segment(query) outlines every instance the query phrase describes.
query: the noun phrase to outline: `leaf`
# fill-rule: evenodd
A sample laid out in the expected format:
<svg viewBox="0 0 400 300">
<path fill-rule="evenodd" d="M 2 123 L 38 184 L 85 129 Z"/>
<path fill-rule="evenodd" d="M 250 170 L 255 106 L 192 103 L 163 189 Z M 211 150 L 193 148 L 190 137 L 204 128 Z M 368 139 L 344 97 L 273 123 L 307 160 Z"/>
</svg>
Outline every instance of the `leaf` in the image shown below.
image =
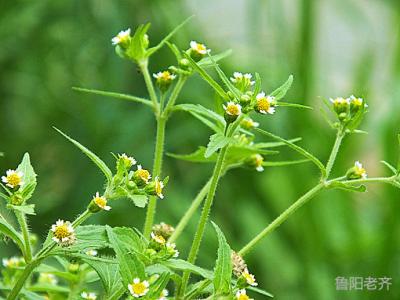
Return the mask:
<svg viewBox="0 0 400 300">
<path fill-rule="evenodd" d="M 144 59 L 149 55 L 151 54 L 146 51 L 146 46 L 148 46 L 144 44 L 145 37 L 144 37 L 146 33 L 150 27 L 151 23 L 146 23 L 148 24 L 143 24 L 139 25 L 131 39 L 131 43 L 126 51 L 126 55 L 136 60 L 137 61 Z"/>
<path fill-rule="evenodd" d="M 21 250 L 22 252 L 25 248 L 23 240 L 23 239 L 20 233 L 10 224 L 7 221 L 1 214 L 0 216 L 0 232 L 11 239 Z"/>
<path fill-rule="evenodd" d="M 134 278 L 139 278 L 143 281 L 145 278 L 145 266 L 139 259 L 134 250 L 140 248 L 139 242 L 140 238 L 134 233 L 134 231 L 128 228 L 120 227 L 112 228 L 108 226 L 106 228 L 109 240 L 116 254 L 117 259 L 119 263 L 119 270 L 122 280 L 124 287 L 126 287 L 131 283 Z"/>
<path fill-rule="evenodd" d="M 36 176 L 37 176 L 32 166 L 30 161 L 30 157 L 28 153 L 25 153 L 23 157 L 22 162 L 18 165 L 17 170 L 18 171 L 23 173 L 23 184 L 20 188 L 21 195 L 25 201 L 31 198 L 37 184 Z"/>
<path fill-rule="evenodd" d="M 360 124 L 361 123 L 366 112 L 367 112 L 366 107 L 367 106 L 363 105 L 361 107 L 346 125 L 346 129 L 350 130 L 350 132 L 352 132 L 357 129 L 357 128 Z"/>
<path fill-rule="evenodd" d="M 101 280 L 106 293 L 105 299 L 111 300 L 115 300 L 119 299 L 124 294 L 126 289 L 123 285 L 120 279 L 119 270 L 119 266 L 116 264 L 110 264 L 102 262 L 94 261 L 96 260 L 82 259 L 94 269 L 99 276 Z"/>
<path fill-rule="evenodd" d="M 366 192 L 366 186 L 364 185 L 356 186 L 338 181 L 334 181 L 328 186 L 331 188 L 336 188 L 345 190 L 353 192 Z"/>
<path fill-rule="evenodd" d="M 217 156 L 215 153 L 210 156 L 211 157 L 205 158 L 206 147 L 200 146 L 196 151 L 190 154 L 181 154 L 167 153 L 168 156 L 173 157 L 177 159 L 193 162 L 211 163 L 216 161 Z"/>
<path fill-rule="evenodd" d="M 148 201 L 148 196 L 146 195 L 134 195 L 128 194 L 127 196 L 136 206 L 141 208 L 145 207 Z"/>
<path fill-rule="evenodd" d="M 271 93 L 270 95 L 275 97 L 275 101 L 276 99 L 277 101 L 281 99 L 285 96 L 287 92 L 290 88 L 293 82 L 293 75 L 290 75 L 286 82 L 278 88 Z"/>
<path fill-rule="evenodd" d="M 153 47 L 148 49 L 146 53 L 146 56 L 149 56 L 153 54 L 161 48 L 173 35 L 185 25 L 186 25 L 193 16 L 190 16 L 172 30 L 165 38 L 161 40 L 159 44 Z"/>
<path fill-rule="evenodd" d="M 231 286 L 232 268 L 231 255 L 232 250 L 228 244 L 224 235 L 218 226 L 213 222 L 212 223 L 217 234 L 218 240 L 218 254 L 214 271 L 214 292 L 217 294 L 229 294 Z"/>
<path fill-rule="evenodd" d="M 382 163 L 390 169 L 393 173 L 395 176 L 398 172 L 398 170 L 396 170 L 396 168 L 389 163 L 383 160 L 379 162 L 381 162 Z"/>
<path fill-rule="evenodd" d="M 102 160 L 87 148 L 75 140 L 71 138 L 60 130 L 55 127 L 53 127 L 53 128 L 68 140 L 76 146 L 87 156 L 94 162 L 103 173 L 105 176 L 108 182 L 108 184 L 111 184 L 112 178 L 112 172 Z"/>
<path fill-rule="evenodd" d="M 165 273 L 158 274 L 159 276 L 155 282 L 151 285 L 152 287 L 147 297 L 149 298 L 147 299 L 160 299 L 160 296 L 163 290 L 167 285 L 170 279 L 170 275 L 169 272 L 165 272 Z"/>
<path fill-rule="evenodd" d="M 277 106 L 290 107 L 300 108 L 313 110 L 313 108 L 309 106 L 299 104 L 295 103 L 279 102 L 278 102 Z"/>
<path fill-rule="evenodd" d="M 259 294 L 272 298 L 275 297 L 272 294 L 265 291 L 259 288 L 253 287 L 251 286 L 246 289 L 248 289 Z"/>
<path fill-rule="evenodd" d="M 70 291 L 70 289 L 69 288 L 58 285 L 54 285 L 49 283 L 36 283 L 36 284 L 29 286 L 28 290 L 34 292 L 38 292 L 57 293 L 69 293 Z"/>
<path fill-rule="evenodd" d="M 264 143 L 259 143 L 255 144 L 255 147 L 260 148 L 272 148 L 284 146 L 287 144 L 283 142 L 262 142 Z M 297 138 L 286 140 L 292 143 L 294 143 L 302 140 L 302 138 L 301 137 L 297 137 Z"/>
<path fill-rule="evenodd" d="M 399 156 L 398 160 L 397 169 L 398 173 L 400 173 L 400 151 L 399 152 Z M 398 135 L 397 138 L 398 136 L 399 150 L 400 150 L 400 134 L 398 134 Z"/>
<path fill-rule="evenodd" d="M 289 146 L 291 148 L 299 153 L 309 159 L 320 169 L 323 176 L 325 176 L 326 172 L 324 165 L 322 164 L 320 160 L 310 153 L 304 149 L 280 137 L 268 132 L 258 128 L 255 128 L 255 130 L 265 135 L 282 142 Z"/>
<path fill-rule="evenodd" d="M 184 51 L 183 55 L 184 53 L 185 58 L 189 60 L 190 64 L 194 70 L 196 70 L 203 79 L 224 99 L 229 99 L 228 95 L 226 93 L 222 87 L 200 66 L 186 53 Z"/>
<path fill-rule="evenodd" d="M 18 206 L 9 204 L 8 203 L 7 208 L 21 212 L 28 215 L 36 215 L 35 210 L 34 212 L 35 204 L 25 205 Z"/>
<path fill-rule="evenodd" d="M 71 88 L 75 91 L 93 94 L 109 97 L 118 99 L 123 100 L 144 104 L 150 107 L 153 107 L 153 103 L 150 100 L 130 95 L 126 94 L 105 91 L 93 89 L 89 89 L 77 87 L 73 87 Z"/>
<path fill-rule="evenodd" d="M 169 259 L 171 260 L 164 261 L 159 264 L 161 264 L 168 267 L 168 268 L 182 271 L 188 270 L 203 277 L 207 279 L 213 279 L 213 272 L 210 271 L 197 266 L 190 263 L 184 260 L 180 259 Z"/>
<path fill-rule="evenodd" d="M 9 199 L 11 198 L 7 195 L 1 192 L 0 193 L 0 198 L 2 198 L 6 200 L 7 201 L 11 200 Z"/>
<path fill-rule="evenodd" d="M 210 67 L 214 65 L 214 62 L 218 62 L 218 61 L 231 55 L 233 50 L 229 49 L 215 55 L 213 55 L 204 58 L 197 63 L 198 65 L 204 68 Z"/>
<path fill-rule="evenodd" d="M 299 164 L 307 162 L 311 162 L 310 161 L 309 159 L 302 159 L 302 160 L 284 161 L 265 161 L 263 162 L 263 166 L 272 167 L 286 166 L 290 165 Z"/>
<path fill-rule="evenodd" d="M 220 149 L 224 147 L 229 143 L 230 139 L 230 138 L 227 137 L 220 133 L 216 133 L 216 134 L 210 136 L 210 140 L 207 146 L 207 148 L 205 154 L 204 153 L 205 158 L 207 158 L 211 157 L 211 155 Z"/>
</svg>

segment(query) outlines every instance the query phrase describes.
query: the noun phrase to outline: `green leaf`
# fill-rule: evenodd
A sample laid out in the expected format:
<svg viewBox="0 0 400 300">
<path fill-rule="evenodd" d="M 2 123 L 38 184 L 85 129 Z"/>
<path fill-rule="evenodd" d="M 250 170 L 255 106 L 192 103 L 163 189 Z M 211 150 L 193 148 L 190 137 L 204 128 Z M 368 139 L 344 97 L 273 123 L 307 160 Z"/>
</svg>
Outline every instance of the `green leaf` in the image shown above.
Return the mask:
<svg viewBox="0 0 400 300">
<path fill-rule="evenodd" d="M 103 173 L 105 176 L 108 182 L 108 184 L 111 184 L 112 178 L 112 172 L 102 160 L 87 148 L 75 140 L 71 138 L 60 130 L 55 127 L 53 127 L 53 128 L 68 140 L 76 146 L 87 156 L 94 162 Z"/>
<path fill-rule="evenodd" d="M 205 157 L 206 148 L 202 146 L 200 146 L 196 151 L 190 154 L 179 154 L 167 153 L 168 156 L 173 157 L 177 159 L 193 162 L 197 162 L 208 163 L 215 162 L 217 157 L 216 153 L 212 154 L 210 157 L 206 158 Z"/>
<path fill-rule="evenodd" d="M 36 283 L 36 284 L 29 286 L 28 290 L 33 292 L 37 292 L 56 293 L 62 293 L 66 294 L 70 293 L 70 289 L 69 288 L 58 285 L 54 285 L 49 283 Z"/>
<path fill-rule="evenodd" d="M 295 103 L 279 102 L 278 102 L 277 106 L 290 107 L 300 108 L 313 110 L 313 108 L 309 106 L 299 104 Z"/>
<path fill-rule="evenodd" d="M 284 146 L 287 144 L 283 142 L 261 142 L 263 143 L 259 143 L 255 144 L 255 147 L 260 148 L 274 148 Z M 302 138 L 300 137 L 296 137 L 298 138 L 295 138 L 287 140 L 289 142 L 294 143 L 302 140 Z"/>
<path fill-rule="evenodd" d="M 205 158 L 207 158 L 211 157 L 211 155 L 220 149 L 224 147 L 230 142 L 230 138 L 227 137 L 220 133 L 213 134 L 215 135 L 210 136 L 210 140 L 207 146 L 207 148 L 205 154 L 204 153 Z"/>
<path fill-rule="evenodd" d="M 231 286 L 232 268 L 231 255 L 232 250 L 228 244 L 224 235 L 218 226 L 213 222 L 212 223 L 217 234 L 218 240 L 218 254 L 214 271 L 214 292 L 217 294 L 229 294 Z"/>
<path fill-rule="evenodd" d="M 197 63 L 200 66 L 204 68 L 210 67 L 214 65 L 214 62 L 218 62 L 218 61 L 231 55 L 233 50 L 229 49 L 215 55 L 213 55 L 204 58 Z"/>
<path fill-rule="evenodd" d="M 338 181 L 334 181 L 328 186 L 331 188 L 336 188 L 345 190 L 353 192 L 366 192 L 366 186 L 364 185 L 356 186 Z"/>
<path fill-rule="evenodd" d="M 184 56 L 189 60 L 190 64 L 194 70 L 196 70 L 205 81 L 224 99 L 229 99 L 228 95 L 226 93 L 222 87 L 200 66 L 186 53 L 184 51 Z"/>
<path fill-rule="evenodd" d="M 25 153 L 23 157 L 22 162 L 18 165 L 17 170 L 18 171 L 23 173 L 23 185 L 21 186 L 19 191 L 24 201 L 28 200 L 32 195 L 34 191 L 37 184 L 36 176 L 37 176 L 32 166 L 30 161 L 30 157 L 28 153 Z"/>
<path fill-rule="evenodd" d="M 146 55 L 147 57 L 153 54 L 161 48 L 173 35 L 185 25 L 186 25 L 193 16 L 190 16 L 185 20 L 173 29 L 165 38 L 161 40 L 159 44 L 147 50 Z"/>
<path fill-rule="evenodd" d="M 365 105 L 362 105 L 360 109 L 357 112 L 346 125 L 346 129 L 350 130 L 350 132 L 352 132 L 357 129 L 357 128 L 360 124 L 362 121 L 364 116 L 367 112 Z"/>
<path fill-rule="evenodd" d="M 258 128 L 255 128 L 255 130 L 261 133 L 274 139 L 284 143 L 291 148 L 299 153 L 312 161 L 320 170 L 323 176 L 325 176 L 326 172 L 324 165 L 322 164 L 320 160 L 310 153 L 304 149 L 296 145 L 291 142 L 273 134 Z"/>
<path fill-rule="evenodd" d="M 190 263 L 184 260 L 178 259 L 172 259 L 159 263 L 171 269 L 173 269 L 183 271 L 188 270 L 207 279 L 213 279 L 213 272 L 210 271 L 197 266 Z"/>
<path fill-rule="evenodd" d="M 302 160 L 284 161 L 265 161 L 263 162 L 263 166 L 272 167 L 288 166 L 289 165 L 299 164 L 307 162 L 311 162 L 310 161 L 309 159 L 302 159 Z"/>
<path fill-rule="evenodd" d="M 114 228 L 107 226 L 107 232 L 109 240 L 116 254 L 117 259 L 119 263 L 119 270 L 122 280 L 124 286 L 127 287 L 131 283 L 134 278 L 139 278 L 143 281 L 145 278 L 145 268 L 144 264 L 140 261 L 136 253 L 135 249 L 139 249 L 141 247 L 140 243 L 140 239 L 137 235 L 132 229 L 120 227 Z"/>
<path fill-rule="evenodd" d="M 259 294 L 272 298 L 275 297 L 272 294 L 265 291 L 259 288 L 253 287 L 251 286 L 246 289 L 248 289 Z"/>
<path fill-rule="evenodd" d="M 121 100 L 124 100 L 144 104 L 150 107 L 153 107 L 153 103 L 150 100 L 130 95 L 126 94 L 105 91 L 93 89 L 89 89 L 77 87 L 73 87 L 71 88 L 75 91 L 93 94 L 109 97 Z"/>
<path fill-rule="evenodd" d="M 24 248 L 25 249 L 24 243 L 21 234 L 10 224 L 7 221 L 1 214 L 0 216 L 0 232 L 11 239 L 21 250 L 22 252 Z"/>
<path fill-rule="evenodd" d="M 158 273 L 159 276 L 155 282 L 151 285 L 152 287 L 148 295 L 147 294 L 148 299 L 160 299 L 160 296 L 163 290 L 167 285 L 170 279 L 170 274 L 167 272 L 159 274 Z"/>
<path fill-rule="evenodd" d="M 132 58 L 137 61 L 144 59 L 149 55 L 146 49 L 146 45 L 144 43 L 145 38 L 144 37 L 149 28 L 151 24 L 147 23 L 148 24 L 143 24 L 139 25 L 131 39 L 131 43 L 126 51 L 126 55 L 131 58 Z"/>
<path fill-rule="evenodd" d="M 383 160 L 379 162 L 381 162 L 382 163 L 390 169 L 393 173 L 395 176 L 398 172 L 398 170 L 393 166 L 389 163 Z"/>
<path fill-rule="evenodd" d="M 290 75 L 286 82 L 278 88 L 271 93 L 270 95 L 275 97 L 275 101 L 276 99 L 277 101 L 281 99 L 285 96 L 287 92 L 290 88 L 293 82 L 293 75 Z"/>
<path fill-rule="evenodd" d="M 136 195 L 128 193 L 127 196 L 136 206 L 141 208 L 145 207 L 148 201 L 148 196 L 146 195 Z"/>
<path fill-rule="evenodd" d="M 398 136 L 399 151 L 399 156 L 398 160 L 397 169 L 398 173 L 400 173 L 400 134 L 398 134 L 397 138 Z"/>
<path fill-rule="evenodd" d="M 14 210 L 19 211 L 25 214 L 30 215 L 36 215 L 34 208 L 35 208 L 35 204 L 25 205 L 18 206 L 9 204 L 8 203 L 7 208 Z"/>
<path fill-rule="evenodd" d="M 2 198 L 6 200 L 7 201 L 11 200 L 9 199 L 11 198 L 7 195 L 1 192 L 0 193 L 0 198 Z"/>
</svg>

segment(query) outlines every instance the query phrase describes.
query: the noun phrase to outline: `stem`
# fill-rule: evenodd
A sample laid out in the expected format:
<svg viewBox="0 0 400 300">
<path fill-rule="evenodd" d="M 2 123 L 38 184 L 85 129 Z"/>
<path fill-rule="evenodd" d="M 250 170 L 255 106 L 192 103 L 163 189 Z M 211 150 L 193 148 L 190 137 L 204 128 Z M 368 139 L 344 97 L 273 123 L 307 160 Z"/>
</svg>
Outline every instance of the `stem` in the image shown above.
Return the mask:
<svg viewBox="0 0 400 300">
<path fill-rule="evenodd" d="M 264 238 L 286 220 L 296 211 L 305 204 L 311 199 L 320 191 L 324 188 L 324 183 L 320 183 L 314 187 L 301 197 L 274 220 L 263 230 L 246 245 L 238 252 L 239 255 L 244 256 L 248 253 Z"/>
<path fill-rule="evenodd" d="M 154 159 L 153 172 L 153 176 L 157 177 L 161 175 L 162 162 L 164 149 L 165 132 L 166 122 L 166 118 L 159 116 L 157 119 L 157 125 L 156 142 Z M 144 227 L 143 233 L 145 237 L 150 236 L 153 224 L 155 212 L 156 212 L 157 197 L 151 196 L 149 200 Z"/>
<path fill-rule="evenodd" d="M 342 130 L 339 129 L 337 132 L 336 139 L 329 158 L 326 167 L 326 174 L 324 179 L 327 179 L 329 176 L 331 171 L 337 155 L 341 144 L 343 139 L 345 135 L 342 131 Z"/>
<path fill-rule="evenodd" d="M 373 183 L 388 183 L 396 186 L 399 187 L 398 183 L 395 181 L 396 177 L 397 176 L 393 176 L 389 177 L 376 177 L 361 179 L 347 180 L 341 181 L 342 183 L 349 184 L 354 184 Z M 331 181 L 327 182 L 330 183 Z"/>
<path fill-rule="evenodd" d="M 211 182 L 211 178 L 203 187 L 197 195 L 193 201 L 189 208 L 181 219 L 176 227 L 174 232 L 169 239 L 169 242 L 175 242 L 185 228 L 192 217 L 197 210 L 200 205 L 207 194 L 210 188 Z"/>
<path fill-rule="evenodd" d="M 83 213 L 78 216 L 72 224 L 73 228 L 75 228 L 82 224 L 85 221 L 93 214 L 88 210 L 85 210 Z"/>
<path fill-rule="evenodd" d="M 210 183 L 210 189 L 207 195 L 198 225 L 191 248 L 189 254 L 187 261 L 190 263 L 194 264 L 196 259 L 197 255 L 205 229 L 205 228 L 213 202 L 216 190 L 221 174 L 225 157 L 228 147 L 228 145 L 220 150 Z M 183 295 L 189 280 L 190 275 L 190 271 L 188 270 L 184 272 L 182 281 L 181 290 L 181 295 Z"/>
<path fill-rule="evenodd" d="M 160 110 L 157 97 L 151 77 L 149 73 L 148 66 L 148 61 L 147 59 L 142 61 L 138 64 L 141 71 L 143 75 L 144 79 L 149 95 L 154 107 L 155 114 L 158 115 Z"/>
<path fill-rule="evenodd" d="M 187 79 L 187 76 L 181 75 L 178 80 L 178 81 L 173 90 L 170 96 L 167 104 L 164 111 L 164 116 L 167 117 L 168 117 L 172 108 L 175 104 L 175 102 L 177 98 Z"/>
<path fill-rule="evenodd" d="M 30 275 L 33 270 L 40 264 L 41 260 L 37 259 L 38 260 L 33 260 L 28 264 L 26 266 L 20 277 L 18 279 L 10 293 L 7 298 L 7 300 L 12 300 L 17 299 L 18 295 L 24 284 Z"/>
<path fill-rule="evenodd" d="M 27 264 L 31 262 L 32 258 L 32 249 L 30 240 L 29 236 L 29 232 L 27 224 L 25 215 L 24 213 L 19 211 L 15 211 L 15 214 L 21 229 L 24 241 L 25 249 L 23 250 L 24 256 L 25 261 Z"/>
</svg>

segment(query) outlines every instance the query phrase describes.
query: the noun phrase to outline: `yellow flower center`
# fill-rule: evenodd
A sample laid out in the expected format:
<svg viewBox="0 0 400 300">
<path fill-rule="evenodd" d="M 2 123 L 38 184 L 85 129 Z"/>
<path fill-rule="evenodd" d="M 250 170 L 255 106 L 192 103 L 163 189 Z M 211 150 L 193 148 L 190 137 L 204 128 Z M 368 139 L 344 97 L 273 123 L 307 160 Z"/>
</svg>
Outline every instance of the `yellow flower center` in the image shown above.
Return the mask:
<svg viewBox="0 0 400 300">
<path fill-rule="evenodd" d="M 122 34 L 118 34 L 117 36 L 119 40 L 119 43 L 124 43 L 128 41 L 129 37 L 129 35 L 125 33 L 120 33 Z"/>
<path fill-rule="evenodd" d="M 197 43 L 196 48 L 196 49 L 198 52 L 202 52 L 206 51 L 206 46 L 203 44 Z"/>
<path fill-rule="evenodd" d="M 150 174 L 148 170 L 144 169 L 139 169 L 138 171 L 137 169 L 138 175 L 142 180 L 147 182 L 149 180 L 150 176 Z"/>
<path fill-rule="evenodd" d="M 132 289 L 134 293 L 134 294 L 139 295 L 145 294 L 144 293 L 146 289 L 146 287 L 144 283 L 142 282 L 138 282 L 140 283 L 133 283 L 132 285 Z"/>
<path fill-rule="evenodd" d="M 257 107 L 259 111 L 263 111 L 267 112 L 269 109 L 271 105 L 269 101 L 268 102 L 267 98 L 264 97 L 257 100 Z"/>
<path fill-rule="evenodd" d="M 251 274 L 247 272 L 243 272 L 242 274 L 243 276 L 246 280 L 248 284 L 253 285 L 251 284 L 255 283 L 255 279 L 253 278 L 252 274 Z"/>
<path fill-rule="evenodd" d="M 154 240 L 159 243 L 161 244 L 165 244 L 166 242 L 165 238 L 163 236 L 159 235 L 155 235 Z"/>
<path fill-rule="evenodd" d="M 352 103 L 356 106 L 362 106 L 363 100 L 360 98 L 353 98 Z"/>
<path fill-rule="evenodd" d="M 20 185 L 21 181 L 22 181 L 20 176 L 15 172 L 16 173 L 12 173 L 6 177 L 7 183 L 15 187 L 16 186 Z"/>
<path fill-rule="evenodd" d="M 57 226 L 54 233 L 54 236 L 59 239 L 62 239 L 70 236 L 70 231 L 69 233 L 68 226 L 66 224 L 62 224 L 64 225 Z"/>
<path fill-rule="evenodd" d="M 158 195 L 162 194 L 162 188 L 163 190 L 162 183 L 160 181 L 156 181 L 155 186 L 155 190 L 157 194 Z"/>
<path fill-rule="evenodd" d="M 245 294 L 240 294 L 237 298 L 237 300 L 249 300 L 250 299 L 249 296 L 248 296 Z"/>
<path fill-rule="evenodd" d="M 264 159 L 261 155 L 256 155 L 255 159 L 255 163 L 256 167 L 262 166 Z"/>
<path fill-rule="evenodd" d="M 94 200 L 94 201 L 96 204 L 97 205 L 102 208 L 104 208 L 107 204 L 107 200 L 103 197 L 96 197 Z"/>
<path fill-rule="evenodd" d="M 233 104 L 229 104 L 228 106 L 227 104 L 226 110 L 228 114 L 236 116 L 240 114 L 240 110 L 238 106 L 238 105 Z"/>
<path fill-rule="evenodd" d="M 163 71 L 160 76 L 159 78 L 165 81 L 167 81 L 171 79 L 171 75 L 169 71 Z"/>
</svg>

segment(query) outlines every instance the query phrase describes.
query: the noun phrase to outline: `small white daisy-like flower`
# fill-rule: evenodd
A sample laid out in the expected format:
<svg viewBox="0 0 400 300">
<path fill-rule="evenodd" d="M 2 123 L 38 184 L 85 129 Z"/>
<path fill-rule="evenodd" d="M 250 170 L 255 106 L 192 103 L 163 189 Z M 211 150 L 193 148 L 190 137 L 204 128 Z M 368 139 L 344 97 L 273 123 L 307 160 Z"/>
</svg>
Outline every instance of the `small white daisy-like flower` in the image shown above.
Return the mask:
<svg viewBox="0 0 400 300">
<path fill-rule="evenodd" d="M 152 76 L 158 81 L 170 82 L 174 80 L 176 77 L 176 75 L 172 74 L 168 71 L 161 71 L 157 73 L 152 74 L 154 75 Z"/>
<path fill-rule="evenodd" d="M 247 269 L 241 274 L 246 281 L 250 286 L 257 286 L 258 284 L 255 279 L 255 276 L 253 274 L 249 273 L 249 272 Z"/>
<path fill-rule="evenodd" d="M 75 241 L 76 240 L 75 233 L 74 229 L 69 221 L 64 221 L 59 219 L 56 223 L 52 225 L 51 230 L 53 232 L 53 236 L 52 240 L 59 244 L 60 246 L 64 247 L 72 245 Z"/>
<path fill-rule="evenodd" d="M 350 104 L 350 99 L 348 98 L 338 97 L 336 98 L 330 98 L 330 102 L 335 106 L 341 105 L 345 105 Z"/>
<path fill-rule="evenodd" d="M 259 124 L 260 123 L 256 122 L 250 118 L 246 118 L 241 122 L 241 126 L 246 129 L 250 129 L 259 127 Z"/>
<path fill-rule="evenodd" d="M 120 31 L 116 36 L 111 39 L 113 45 L 117 45 L 122 44 L 127 42 L 130 38 L 131 29 L 129 28 L 126 30 Z"/>
<path fill-rule="evenodd" d="M 367 178 L 367 174 L 365 168 L 363 168 L 362 164 L 358 161 L 356 161 L 354 165 L 354 171 L 356 175 L 363 179 L 366 179 Z"/>
<path fill-rule="evenodd" d="M 98 252 L 97 250 L 93 249 L 89 249 L 85 251 L 85 254 L 93 257 L 97 256 Z"/>
<path fill-rule="evenodd" d="M 16 268 L 20 267 L 24 265 L 24 260 L 22 257 L 18 257 L 15 256 L 8 258 L 3 258 L 2 261 L 3 266 L 7 268 Z"/>
<path fill-rule="evenodd" d="M 54 274 L 48 273 L 40 273 L 39 275 L 38 282 L 43 283 L 51 284 L 52 285 L 56 285 L 58 282 L 57 278 Z"/>
<path fill-rule="evenodd" d="M 136 164 L 136 160 L 133 157 L 129 156 L 125 153 L 118 155 L 119 159 L 122 159 L 124 162 L 126 166 L 130 167 Z"/>
<path fill-rule="evenodd" d="M 82 291 L 81 296 L 83 299 L 96 300 L 97 298 L 97 297 L 96 293 L 92 292 L 83 292 Z"/>
<path fill-rule="evenodd" d="M 274 114 L 275 112 L 275 97 L 271 96 L 265 96 L 267 95 L 263 92 L 260 93 L 256 95 L 256 103 L 255 110 L 262 114 Z"/>
<path fill-rule="evenodd" d="M 173 256 L 171 257 L 177 258 L 179 256 L 179 252 L 176 248 L 176 244 L 174 243 L 168 243 L 167 241 L 166 245 L 167 251 Z"/>
<path fill-rule="evenodd" d="M 7 187 L 14 188 L 20 186 L 21 186 L 25 183 L 22 180 L 23 174 L 24 176 L 23 172 L 18 171 L 9 169 L 9 170 L 6 171 L 6 176 L 2 176 L 2 182 L 6 184 Z"/>
<path fill-rule="evenodd" d="M 248 73 L 244 74 L 240 72 L 234 72 L 233 75 L 233 77 L 230 77 L 231 82 L 238 85 L 242 85 L 244 87 L 249 87 L 254 85 L 256 81 L 252 81 L 252 74 Z"/>
<path fill-rule="evenodd" d="M 223 107 L 226 113 L 227 114 L 231 116 L 239 116 L 242 112 L 241 108 L 242 109 L 241 105 L 236 103 L 232 101 L 230 101 L 225 105 L 223 105 Z"/>
<path fill-rule="evenodd" d="M 239 300 L 254 300 L 248 296 L 245 289 L 240 289 L 242 290 L 238 290 L 236 294 L 236 299 Z"/>
<path fill-rule="evenodd" d="M 260 172 L 264 171 L 263 164 L 264 160 L 263 156 L 259 154 L 255 154 L 254 157 L 254 161 L 255 167 L 258 172 Z"/>
<path fill-rule="evenodd" d="M 167 300 L 167 295 L 168 297 L 169 293 L 167 289 L 163 289 L 163 291 L 161 293 L 159 298 L 157 299 L 160 300 Z"/>
<path fill-rule="evenodd" d="M 141 180 L 147 184 L 151 178 L 150 172 L 148 170 L 144 169 L 143 169 L 141 165 L 138 165 L 137 170 L 135 175 L 141 179 Z"/>
<path fill-rule="evenodd" d="M 163 192 L 164 184 L 161 180 L 160 181 L 158 177 L 156 177 L 154 182 L 155 184 L 155 192 L 160 199 L 163 199 L 164 197 Z"/>
<path fill-rule="evenodd" d="M 156 242 L 159 244 L 163 244 L 162 245 L 166 244 L 166 241 L 164 237 L 160 235 L 157 235 L 153 232 L 151 232 L 151 238 Z"/>
<path fill-rule="evenodd" d="M 207 48 L 204 44 L 198 43 L 195 41 L 191 41 L 190 44 L 190 49 L 194 51 L 200 55 L 205 55 L 211 51 L 212 50 L 208 49 Z"/>
<path fill-rule="evenodd" d="M 111 208 L 110 206 L 107 206 L 107 200 L 104 196 L 100 196 L 99 192 L 95 192 L 97 193 L 93 196 L 93 200 L 92 200 L 100 209 L 108 211 L 112 209 Z"/>
<path fill-rule="evenodd" d="M 128 284 L 128 288 L 130 292 L 133 297 L 138 298 L 143 296 L 147 294 L 149 290 L 149 282 L 145 280 L 143 281 L 142 282 L 139 278 L 135 278 L 131 284 Z"/>
</svg>

